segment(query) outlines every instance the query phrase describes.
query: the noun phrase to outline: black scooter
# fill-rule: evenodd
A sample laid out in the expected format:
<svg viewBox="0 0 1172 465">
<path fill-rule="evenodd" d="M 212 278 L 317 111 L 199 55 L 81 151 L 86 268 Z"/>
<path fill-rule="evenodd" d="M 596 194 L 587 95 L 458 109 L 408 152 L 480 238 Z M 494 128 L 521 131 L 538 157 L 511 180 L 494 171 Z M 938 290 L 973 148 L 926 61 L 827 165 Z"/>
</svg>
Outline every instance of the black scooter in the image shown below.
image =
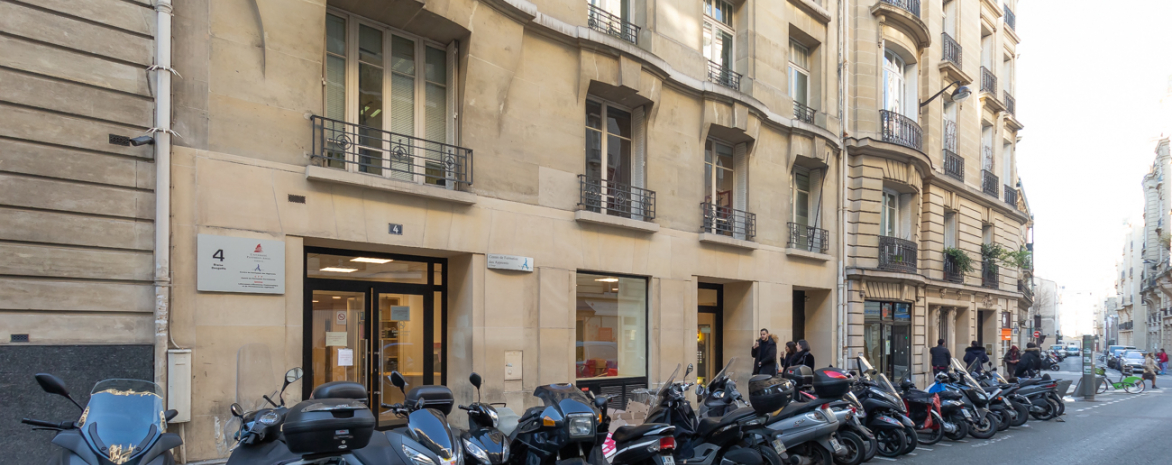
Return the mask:
<svg viewBox="0 0 1172 465">
<path fill-rule="evenodd" d="M 533 395 L 542 400 L 544 405 L 527 409 L 520 419 L 509 437 L 509 463 L 515 465 L 605 464 L 606 460 L 601 452 L 601 445 L 605 439 L 608 425 L 601 425 L 602 415 L 599 409 L 605 405 L 607 398 L 598 396 L 593 401 L 571 383 L 538 386 Z"/>
<path fill-rule="evenodd" d="M 499 465 L 507 462 L 509 457 L 508 438 L 498 429 L 499 423 L 499 416 L 493 405 L 506 405 L 502 404 L 488 404 L 480 402 L 480 390 L 482 382 L 481 376 L 474 372 L 469 376 L 469 381 L 477 390 L 478 401 L 468 406 L 461 405 L 457 408 L 467 411 L 470 429 L 460 435 L 462 446 L 468 455 L 465 463 L 488 465 Z"/>
<path fill-rule="evenodd" d="M 179 413 L 174 410 L 163 410 L 161 387 L 150 381 L 122 379 L 110 379 L 96 383 L 86 407 L 82 408 L 70 395 L 63 381 L 51 374 L 41 373 L 34 377 L 44 392 L 67 398 L 83 412 L 77 421 L 51 422 L 25 418 L 20 422 L 34 426 L 33 431 L 44 430 L 57 432 L 51 442 L 61 448 L 50 460 L 50 464 L 72 465 L 77 464 L 97 465 L 113 463 L 128 465 L 171 465 L 175 463 L 170 449 L 181 445 L 182 441 L 178 435 L 166 432 L 166 421 L 173 419 Z"/>
<path fill-rule="evenodd" d="M 232 465 L 251 463 L 275 463 L 300 457 L 290 452 L 284 443 L 281 429 L 288 412 L 283 396 L 285 389 L 303 376 L 303 369 L 296 367 L 286 372 L 284 384 L 278 394 L 279 404 L 265 394 L 264 398 L 273 408 L 264 408 L 248 412 L 238 403 L 233 403 L 230 407 L 231 414 L 241 420 L 240 428 L 233 437 L 238 442 L 229 449 L 230 454 L 227 464 Z"/>
</svg>

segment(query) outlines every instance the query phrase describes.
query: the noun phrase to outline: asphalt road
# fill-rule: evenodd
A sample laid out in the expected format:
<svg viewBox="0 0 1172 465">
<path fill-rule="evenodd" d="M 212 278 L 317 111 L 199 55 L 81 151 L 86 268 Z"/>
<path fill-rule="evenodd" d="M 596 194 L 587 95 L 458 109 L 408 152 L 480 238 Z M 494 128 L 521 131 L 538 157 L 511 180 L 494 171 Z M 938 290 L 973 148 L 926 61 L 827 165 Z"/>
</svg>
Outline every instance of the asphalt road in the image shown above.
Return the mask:
<svg viewBox="0 0 1172 465">
<path fill-rule="evenodd" d="M 1004 431 L 987 440 L 980 440 L 970 437 L 956 442 L 945 439 L 933 446 L 922 446 L 911 454 L 893 460 L 905 464 L 989 465 L 1015 463 L 1090 464 L 1132 463 L 1137 464 L 1172 463 L 1172 441 L 1168 438 L 1172 430 L 1172 376 L 1162 376 L 1157 380 L 1160 390 L 1147 389 L 1142 394 L 1129 394 L 1122 391 L 1097 395 L 1095 402 L 1085 402 L 1080 399 L 1067 398 L 1065 415 L 1061 419 L 1044 422 L 1031 419 L 1025 426 Z M 1065 359 L 1059 372 L 1048 372 L 1052 377 L 1073 379 L 1081 375 L 1081 366 L 1077 356 Z M 1119 379 L 1118 371 L 1108 370 L 1108 376 L 1114 380 Z M 882 464 L 891 460 L 877 457 L 870 464 Z"/>
</svg>

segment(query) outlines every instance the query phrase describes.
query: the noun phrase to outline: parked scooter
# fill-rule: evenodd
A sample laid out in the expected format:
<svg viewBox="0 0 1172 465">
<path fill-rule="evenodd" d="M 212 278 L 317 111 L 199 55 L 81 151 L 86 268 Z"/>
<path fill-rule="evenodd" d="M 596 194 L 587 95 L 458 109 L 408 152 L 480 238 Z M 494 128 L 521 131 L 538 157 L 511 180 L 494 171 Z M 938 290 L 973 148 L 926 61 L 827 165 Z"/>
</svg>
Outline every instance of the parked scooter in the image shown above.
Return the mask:
<svg viewBox="0 0 1172 465">
<path fill-rule="evenodd" d="M 942 440 L 947 433 L 955 433 L 959 427 L 954 423 L 946 419 L 943 406 L 947 402 L 950 410 L 959 409 L 963 404 L 958 401 L 942 401 L 938 395 L 930 393 L 917 389 L 909 373 L 900 383 L 901 396 L 908 411 L 908 416 L 915 424 L 917 439 L 920 444 L 929 445 L 935 444 Z"/>
<path fill-rule="evenodd" d="M 747 407 L 747 403 L 736 388 L 736 383 L 732 378 L 733 374 L 728 371 L 738 359 L 734 357 L 727 362 L 722 370 L 715 376 L 711 378 L 704 389 L 697 389 L 697 397 L 699 405 L 699 418 L 718 417 L 725 415 L 735 410 Z"/>
<path fill-rule="evenodd" d="M 277 396 L 279 404 L 267 395 L 261 395 L 271 407 L 248 411 L 239 403 L 234 403 L 230 406 L 231 414 L 240 421 L 240 427 L 233 437 L 237 441 L 229 450 L 231 454 L 228 461 L 228 465 L 260 463 L 276 463 L 287 460 L 296 460 L 298 456 L 292 453 L 284 443 L 281 429 L 289 410 L 285 405 L 283 393 L 290 384 L 302 378 L 303 370 L 298 367 L 286 371 L 284 383 Z"/>
<path fill-rule="evenodd" d="M 600 450 L 607 433 L 605 429 L 600 429 L 602 415 L 599 409 L 606 403 L 606 397 L 597 397 L 593 402 L 581 391 L 570 383 L 538 386 L 533 395 L 542 400 L 544 405 L 526 410 L 509 436 L 509 463 L 516 465 L 577 464 L 601 464 L 606 462 Z"/>
<path fill-rule="evenodd" d="M 125 379 L 109 379 L 97 383 L 91 392 L 87 405 L 84 409 L 70 395 L 63 381 L 50 373 L 35 374 L 36 381 L 45 392 L 67 398 L 83 412 L 77 421 L 53 422 L 23 418 L 22 423 L 34 426 L 33 430 L 57 431 L 51 442 L 61 448 L 50 460 L 50 464 L 80 464 L 95 465 L 111 463 L 129 465 L 171 465 L 175 463 L 170 450 L 182 444 L 180 437 L 173 433 L 166 433 L 166 423 L 178 414 L 175 410 L 163 410 L 162 390 L 155 382 Z"/>
<path fill-rule="evenodd" d="M 467 406 L 460 405 L 458 408 L 467 412 L 469 423 L 469 430 L 460 434 L 461 444 L 467 454 L 466 464 L 499 465 L 507 462 L 509 454 L 508 439 L 498 428 L 500 419 L 494 405 L 504 406 L 506 404 L 487 404 L 481 402 L 480 390 L 482 382 L 481 376 L 474 372 L 469 377 L 469 381 L 477 389 L 477 402 Z"/>
<path fill-rule="evenodd" d="M 874 368 L 864 356 L 858 356 L 856 360 L 860 381 L 853 391 L 856 397 L 861 401 L 867 416 L 867 426 L 874 434 L 878 443 L 878 454 L 889 458 L 905 454 L 915 448 L 918 443 L 918 438 L 915 433 L 915 424 L 906 415 L 906 408 L 900 396 L 885 375 Z"/>
<path fill-rule="evenodd" d="M 975 438 L 986 439 L 993 437 L 997 432 L 999 424 L 997 415 L 991 413 L 988 408 L 990 397 L 969 373 L 961 362 L 954 358 L 950 361 L 952 370 L 947 378 L 937 377 L 937 382 L 927 391 L 931 393 L 952 392 L 959 393 L 958 400 L 965 403 L 966 417 L 969 421 L 969 434 Z M 948 382 L 942 382 L 945 378 Z"/>
<path fill-rule="evenodd" d="M 1001 426 L 1003 430 L 1011 426 L 1020 427 L 1028 421 L 1031 401 L 1017 393 L 1020 386 L 1014 383 L 1010 383 L 999 374 L 996 368 L 991 366 L 990 370 L 978 374 L 974 374 L 974 378 L 992 395 L 996 394 L 994 405 L 1003 403 L 1004 407 L 1002 415 L 1004 422 Z"/>
</svg>

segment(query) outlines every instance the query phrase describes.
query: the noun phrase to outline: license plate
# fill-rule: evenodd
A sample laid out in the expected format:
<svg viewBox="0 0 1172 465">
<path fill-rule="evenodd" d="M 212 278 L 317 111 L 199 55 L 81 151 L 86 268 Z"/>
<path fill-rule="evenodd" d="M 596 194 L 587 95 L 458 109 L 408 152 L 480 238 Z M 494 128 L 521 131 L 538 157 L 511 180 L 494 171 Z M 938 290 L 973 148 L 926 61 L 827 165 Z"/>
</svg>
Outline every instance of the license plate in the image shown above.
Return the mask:
<svg viewBox="0 0 1172 465">
<path fill-rule="evenodd" d="M 962 410 L 962 412 L 966 419 L 971 420 L 972 418 L 972 417 L 969 411 L 965 410 Z"/>
<path fill-rule="evenodd" d="M 669 455 L 668 455 L 661 456 L 664 465 L 673 465 L 675 464 L 673 456 Z"/>
<path fill-rule="evenodd" d="M 842 447 L 839 442 L 836 438 L 830 438 L 830 442 L 833 447 L 836 450 L 833 452 L 837 453 L 842 451 Z"/>
<path fill-rule="evenodd" d="M 775 439 L 772 443 L 774 448 L 778 455 L 785 455 L 787 449 L 783 442 L 779 439 Z"/>
</svg>

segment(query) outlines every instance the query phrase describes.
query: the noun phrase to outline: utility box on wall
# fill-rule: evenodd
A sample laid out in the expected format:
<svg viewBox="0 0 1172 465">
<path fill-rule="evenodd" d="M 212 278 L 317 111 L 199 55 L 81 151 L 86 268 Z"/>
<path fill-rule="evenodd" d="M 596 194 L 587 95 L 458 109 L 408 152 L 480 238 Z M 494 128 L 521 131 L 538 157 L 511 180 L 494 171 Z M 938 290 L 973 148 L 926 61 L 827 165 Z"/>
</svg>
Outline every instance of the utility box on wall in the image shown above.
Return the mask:
<svg viewBox="0 0 1172 465">
<path fill-rule="evenodd" d="M 191 349 L 169 349 L 167 355 L 168 362 L 167 387 L 167 408 L 176 410 L 179 414 L 167 423 L 178 423 L 190 421 L 191 417 Z"/>
</svg>

